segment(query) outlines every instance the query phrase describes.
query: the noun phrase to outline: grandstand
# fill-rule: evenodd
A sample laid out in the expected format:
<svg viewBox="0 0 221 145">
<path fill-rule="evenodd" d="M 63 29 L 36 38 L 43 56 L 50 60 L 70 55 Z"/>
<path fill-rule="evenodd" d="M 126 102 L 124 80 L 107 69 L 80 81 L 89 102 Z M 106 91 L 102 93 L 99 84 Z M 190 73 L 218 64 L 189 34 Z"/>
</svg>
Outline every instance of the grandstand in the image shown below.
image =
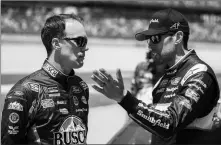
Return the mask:
<svg viewBox="0 0 221 145">
<path fill-rule="evenodd" d="M 89 36 L 101 38 L 118 38 L 131 39 L 137 31 L 139 31 L 148 27 L 148 20 L 152 13 L 157 10 L 170 7 L 178 10 L 186 15 L 190 22 L 191 36 L 189 40 L 198 41 L 221 42 L 221 1 L 202 1 L 198 0 L 194 1 L 171 1 L 165 0 L 161 1 L 139 0 L 138 1 L 134 0 L 127 1 L 123 0 L 118 1 L 116 0 L 106 0 L 102 1 L 84 0 L 79 1 L 75 0 L 69 0 L 61 1 L 57 0 L 52 2 L 44 0 L 36 1 L 28 0 L 30 1 L 2 1 L 2 16 L 1 25 L 2 33 L 34 34 L 39 34 L 44 21 L 48 17 L 54 14 L 63 13 L 77 13 L 85 19 L 86 23 L 86 28 Z"/>
</svg>

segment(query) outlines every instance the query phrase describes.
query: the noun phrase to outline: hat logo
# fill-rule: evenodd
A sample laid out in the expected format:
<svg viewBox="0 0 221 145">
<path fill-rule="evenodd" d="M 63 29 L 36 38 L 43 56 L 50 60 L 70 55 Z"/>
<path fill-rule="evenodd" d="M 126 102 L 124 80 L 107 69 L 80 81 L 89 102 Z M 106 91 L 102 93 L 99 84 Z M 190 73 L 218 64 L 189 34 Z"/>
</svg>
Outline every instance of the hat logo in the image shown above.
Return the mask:
<svg viewBox="0 0 221 145">
<path fill-rule="evenodd" d="M 159 20 L 157 19 L 151 19 L 150 23 L 155 23 L 153 22 L 158 23 L 159 23 Z"/>
<path fill-rule="evenodd" d="M 178 29 L 180 25 L 179 21 L 178 23 L 173 24 L 170 28 L 171 29 Z"/>
</svg>

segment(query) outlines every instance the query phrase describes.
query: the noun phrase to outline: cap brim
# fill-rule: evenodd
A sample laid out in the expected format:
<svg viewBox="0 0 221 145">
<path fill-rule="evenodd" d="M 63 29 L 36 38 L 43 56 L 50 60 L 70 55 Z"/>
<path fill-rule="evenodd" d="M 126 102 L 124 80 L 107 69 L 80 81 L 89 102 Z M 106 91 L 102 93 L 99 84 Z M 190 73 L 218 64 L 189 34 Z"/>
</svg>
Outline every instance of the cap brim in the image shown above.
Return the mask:
<svg viewBox="0 0 221 145">
<path fill-rule="evenodd" d="M 143 41 L 149 39 L 150 36 L 155 35 L 166 32 L 167 31 L 162 30 L 158 30 L 150 29 L 148 30 L 147 30 L 140 32 L 136 34 L 135 35 L 135 39 L 139 41 Z"/>
</svg>

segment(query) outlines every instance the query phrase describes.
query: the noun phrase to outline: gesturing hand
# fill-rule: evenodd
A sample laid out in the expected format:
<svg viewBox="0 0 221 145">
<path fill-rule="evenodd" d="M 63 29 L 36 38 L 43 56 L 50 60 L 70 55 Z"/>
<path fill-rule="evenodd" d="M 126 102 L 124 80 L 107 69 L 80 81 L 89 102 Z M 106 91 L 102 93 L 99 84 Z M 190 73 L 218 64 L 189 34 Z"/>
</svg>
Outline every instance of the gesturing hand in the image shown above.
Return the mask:
<svg viewBox="0 0 221 145">
<path fill-rule="evenodd" d="M 95 70 L 94 72 L 93 70 L 93 75 L 90 77 L 98 84 L 96 85 L 92 85 L 93 88 L 97 91 L 101 93 L 109 98 L 114 100 L 118 102 L 119 102 L 123 99 L 124 89 L 124 85 L 123 80 L 120 69 L 117 70 L 116 75 L 117 79 L 113 79 L 113 77 L 103 69 L 99 69 L 99 71 Z"/>
</svg>

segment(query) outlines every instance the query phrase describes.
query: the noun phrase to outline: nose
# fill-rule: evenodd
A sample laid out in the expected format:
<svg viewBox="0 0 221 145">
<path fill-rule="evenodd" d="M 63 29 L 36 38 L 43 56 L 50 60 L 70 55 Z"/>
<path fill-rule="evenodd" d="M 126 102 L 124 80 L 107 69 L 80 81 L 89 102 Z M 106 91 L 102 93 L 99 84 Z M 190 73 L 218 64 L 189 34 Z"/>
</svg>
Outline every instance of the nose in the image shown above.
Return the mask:
<svg viewBox="0 0 221 145">
<path fill-rule="evenodd" d="M 148 43 L 148 49 L 149 47 L 150 51 L 152 51 L 154 47 L 154 44 L 151 44 L 151 42 Z"/>
<path fill-rule="evenodd" d="M 81 49 L 81 51 L 85 51 L 84 52 L 89 50 L 89 48 L 87 47 L 85 47 Z"/>
</svg>

